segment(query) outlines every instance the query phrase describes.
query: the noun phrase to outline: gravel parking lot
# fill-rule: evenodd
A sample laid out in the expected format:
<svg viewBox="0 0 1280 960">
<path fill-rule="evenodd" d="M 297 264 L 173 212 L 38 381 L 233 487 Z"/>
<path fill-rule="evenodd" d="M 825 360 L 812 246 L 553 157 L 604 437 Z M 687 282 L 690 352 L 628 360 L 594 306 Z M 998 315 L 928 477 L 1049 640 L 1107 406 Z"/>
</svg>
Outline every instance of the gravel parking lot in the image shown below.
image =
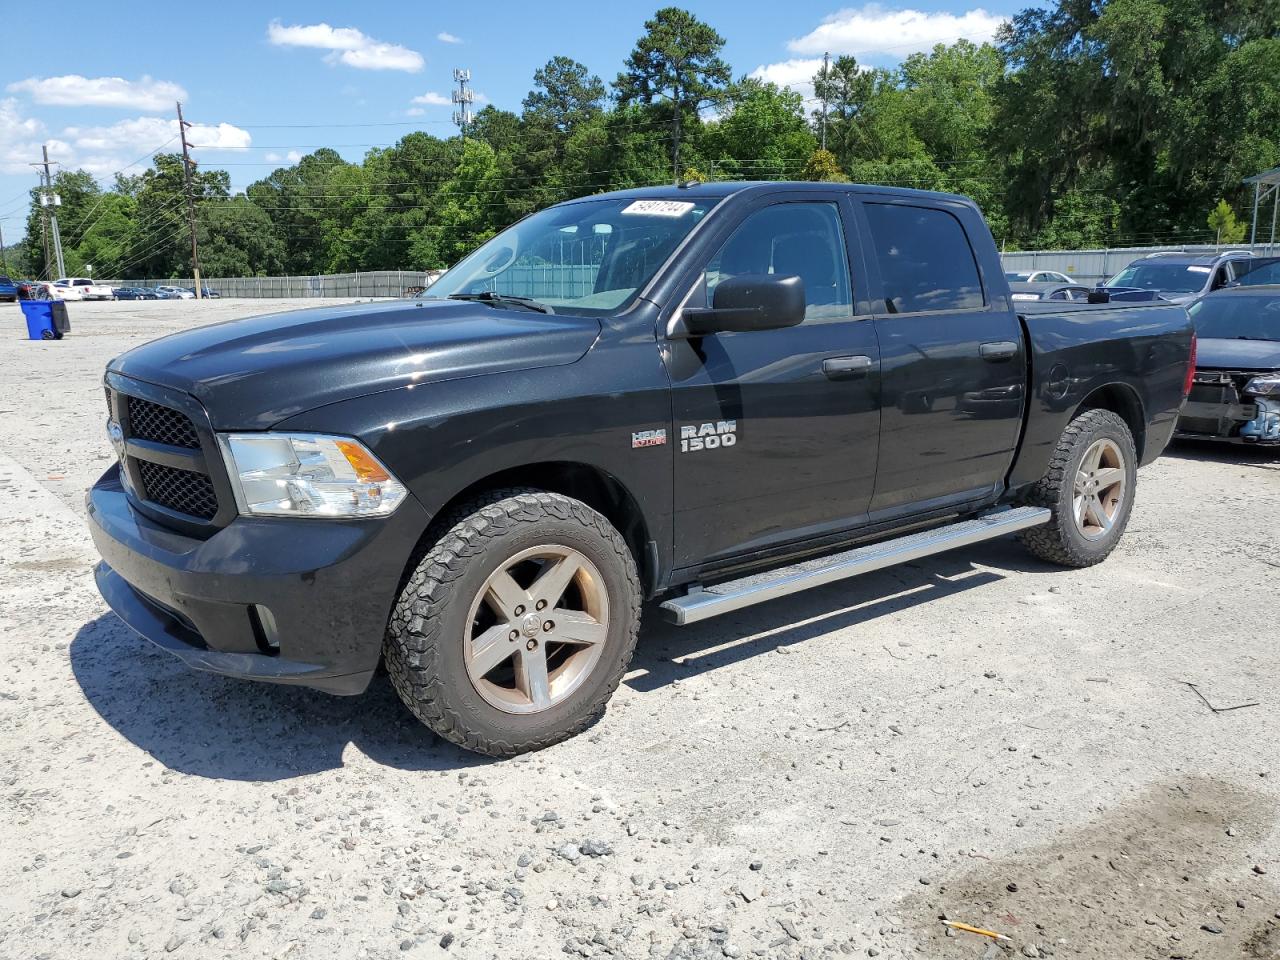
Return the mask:
<svg viewBox="0 0 1280 960">
<path fill-rule="evenodd" d="M 1280 548 L 1280 456 L 1239 448 L 1179 445 L 1142 473 L 1131 527 L 1112 559 L 1087 571 L 1042 566 L 1010 539 L 908 565 L 678 630 L 648 615 L 633 668 L 603 720 L 584 736 L 537 754 L 495 763 L 437 741 L 402 708 L 384 677 L 362 697 L 344 698 L 193 673 L 132 634 L 105 608 L 93 585 L 82 493 L 111 459 L 100 380 L 104 363 L 132 345 L 191 326 L 318 301 L 71 303 L 72 336 L 57 344 L 25 341 L 17 307 L 0 306 L 0 754 L 4 756 L 0 818 L 0 956 L 18 958 L 163 957 L 822 957 L 826 956 L 1260 958 L 1280 957 L 1280 693 Z M 1010 937 L 947 932 L 942 916 Z"/>
</svg>

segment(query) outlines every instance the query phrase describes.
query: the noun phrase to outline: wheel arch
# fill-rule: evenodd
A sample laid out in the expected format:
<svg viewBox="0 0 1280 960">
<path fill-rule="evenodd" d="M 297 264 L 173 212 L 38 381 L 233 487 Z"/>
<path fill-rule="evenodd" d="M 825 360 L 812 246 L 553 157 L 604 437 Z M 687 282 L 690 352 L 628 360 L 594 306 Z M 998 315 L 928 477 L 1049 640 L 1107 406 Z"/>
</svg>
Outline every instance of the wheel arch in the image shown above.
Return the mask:
<svg viewBox="0 0 1280 960">
<path fill-rule="evenodd" d="M 595 465 L 574 461 L 547 461 L 510 467 L 489 474 L 474 481 L 456 493 L 435 512 L 435 518 L 424 533 L 408 565 L 410 572 L 423 554 L 440 535 L 443 521 L 454 513 L 455 508 L 487 492 L 507 488 L 532 488 L 580 500 L 604 516 L 622 535 L 633 555 L 646 597 L 653 596 L 661 577 L 657 551 L 653 545 L 653 532 L 637 499 L 625 485 L 609 472 Z"/>
<path fill-rule="evenodd" d="M 1072 413 L 1071 420 L 1092 409 L 1103 409 L 1114 413 L 1122 419 L 1129 428 L 1135 445 L 1137 463 L 1142 463 L 1146 437 L 1146 416 L 1140 396 L 1133 387 L 1125 383 L 1113 382 L 1095 388 L 1086 396 Z"/>
</svg>

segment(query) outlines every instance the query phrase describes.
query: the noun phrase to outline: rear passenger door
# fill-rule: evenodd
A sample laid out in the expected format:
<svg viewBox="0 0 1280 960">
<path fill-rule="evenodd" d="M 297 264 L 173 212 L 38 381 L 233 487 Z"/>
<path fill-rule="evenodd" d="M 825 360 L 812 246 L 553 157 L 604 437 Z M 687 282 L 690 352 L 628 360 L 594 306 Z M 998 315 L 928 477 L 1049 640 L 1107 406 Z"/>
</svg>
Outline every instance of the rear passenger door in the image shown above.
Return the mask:
<svg viewBox="0 0 1280 960">
<path fill-rule="evenodd" d="M 968 205 L 869 195 L 859 202 L 868 268 L 874 275 L 873 307 L 881 358 L 882 403 L 880 453 L 870 519 L 874 521 L 979 500 L 992 495 L 1003 483 L 1020 435 L 1026 368 L 1021 325 L 1007 298 L 988 294 L 973 241 L 991 242 L 978 214 Z"/>
</svg>

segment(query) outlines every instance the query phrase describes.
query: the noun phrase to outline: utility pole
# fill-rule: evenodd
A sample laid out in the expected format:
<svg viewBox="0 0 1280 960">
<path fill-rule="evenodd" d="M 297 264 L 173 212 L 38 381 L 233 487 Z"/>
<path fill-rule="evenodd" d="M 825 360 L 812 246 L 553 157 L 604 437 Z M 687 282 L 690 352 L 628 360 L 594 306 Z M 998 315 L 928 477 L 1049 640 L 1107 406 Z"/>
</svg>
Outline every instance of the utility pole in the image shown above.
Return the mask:
<svg viewBox="0 0 1280 960">
<path fill-rule="evenodd" d="M 54 209 L 61 204 L 60 196 L 53 192 L 53 184 L 50 167 L 58 162 L 49 160 L 47 144 L 42 146 L 43 161 L 30 164 L 42 170 L 40 199 L 44 220 L 48 220 L 48 226 L 45 232 L 45 262 L 47 271 L 50 262 L 49 236 L 52 235 L 53 247 L 57 268 L 57 277 L 65 277 L 65 269 L 59 229 Z"/>
<path fill-rule="evenodd" d="M 453 113 L 453 122 L 459 126 L 463 140 L 465 141 L 468 127 L 472 120 L 471 106 L 474 101 L 473 91 L 468 88 L 471 77 L 470 70 L 465 68 L 454 68 L 453 76 L 458 85 L 458 89 L 452 92 L 452 99 L 457 108 Z"/>
<path fill-rule="evenodd" d="M 8 273 L 7 258 L 5 252 L 2 227 L 3 220 L 8 218 L 4 218 L 0 220 L 0 271 L 7 275 Z"/>
<path fill-rule="evenodd" d="M 194 293 L 197 300 L 203 299 L 202 287 L 198 257 L 196 211 L 191 182 L 190 171 L 193 164 L 189 155 L 189 146 L 186 136 L 187 129 L 190 125 L 183 119 L 181 102 L 177 102 L 177 114 L 182 148 L 184 185 L 187 201 L 194 283 Z"/>
<path fill-rule="evenodd" d="M 826 96 L 830 57 L 829 52 L 824 54 L 822 72 L 823 87 L 821 121 L 821 149 L 826 152 L 827 146 L 827 122 L 828 104 Z"/>
</svg>

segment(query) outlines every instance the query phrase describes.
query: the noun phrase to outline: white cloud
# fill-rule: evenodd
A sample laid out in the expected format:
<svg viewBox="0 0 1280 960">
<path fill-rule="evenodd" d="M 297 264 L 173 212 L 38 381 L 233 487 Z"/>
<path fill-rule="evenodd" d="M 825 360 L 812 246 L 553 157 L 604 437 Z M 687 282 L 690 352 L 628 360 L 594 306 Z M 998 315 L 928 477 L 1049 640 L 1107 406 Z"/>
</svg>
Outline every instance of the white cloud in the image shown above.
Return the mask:
<svg viewBox="0 0 1280 960">
<path fill-rule="evenodd" d="M 186 99 L 186 91 L 175 83 L 157 80 L 145 75 L 135 81 L 117 77 L 102 77 L 90 78 L 78 75 L 64 75 L 53 77 L 35 77 L 9 84 L 8 92 L 27 92 L 36 103 L 63 106 L 96 106 L 121 107 L 146 111 L 165 111 L 174 109 L 175 102 Z"/>
<path fill-rule="evenodd" d="M 807 97 L 812 93 L 814 76 L 822 66 L 822 58 L 794 59 L 772 64 L 762 65 L 751 72 L 750 76 L 783 87 L 789 87 Z"/>
<path fill-rule="evenodd" d="M 39 159 L 40 144 L 45 132 L 45 125 L 37 119 L 24 116 L 17 98 L 0 99 L 0 173 L 13 174 L 28 174 L 32 172 L 28 164 Z"/>
<path fill-rule="evenodd" d="M 819 26 L 804 36 L 789 41 L 788 48 L 793 53 L 814 55 L 822 53 L 864 55 L 889 54 L 898 57 L 919 51 L 927 51 L 938 43 L 950 43 L 962 38 L 978 43 L 992 39 L 997 29 L 1007 18 L 976 8 L 959 15 L 941 11 L 927 12 L 911 9 L 889 9 L 872 2 L 860 8 L 843 9 L 825 18 Z"/>
<path fill-rule="evenodd" d="M 450 33 L 443 31 L 437 34 L 437 39 L 441 42 L 449 44 L 460 44 L 464 42 L 458 37 Z"/>
<path fill-rule="evenodd" d="M 451 98 L 434 91 L 429 91 L 417 97 L 412 98 L 411 103 L 432 106 L 447 106 L 452 104 Z"/>
<path fill-rule="evenodd" d="M 335 28 L 324 22 L 308 25 L 284 25 L 277 19 L 268 24 L 267 33 L 269 42 L 273 45 L 323 49 L 331 52 L 324 58 L 327 63 L 342 63 L 357 69 L 376 70 L 398 70 L 408 72 L 419 72 L 425 64 L 424 58 L 418 52 L 396 44 L 379 41 L 352 27 Z"/>
<path fill-rule="evenodd" d="M 423 116 L 426 112 L 422 107 L 412 107 L 405 111 L 406 115 L 412 117 L 416 117 Z"/>
<path fill-rule="evenodd" d="M 290 150 L 286 154 L 282 155 L 276 152 L 267 152 L 264 156 L 264 160 L 269 163 L 284 163 L 295 164 L 302 159 L 302 154 L 296 150 Z"/>
</svg>

